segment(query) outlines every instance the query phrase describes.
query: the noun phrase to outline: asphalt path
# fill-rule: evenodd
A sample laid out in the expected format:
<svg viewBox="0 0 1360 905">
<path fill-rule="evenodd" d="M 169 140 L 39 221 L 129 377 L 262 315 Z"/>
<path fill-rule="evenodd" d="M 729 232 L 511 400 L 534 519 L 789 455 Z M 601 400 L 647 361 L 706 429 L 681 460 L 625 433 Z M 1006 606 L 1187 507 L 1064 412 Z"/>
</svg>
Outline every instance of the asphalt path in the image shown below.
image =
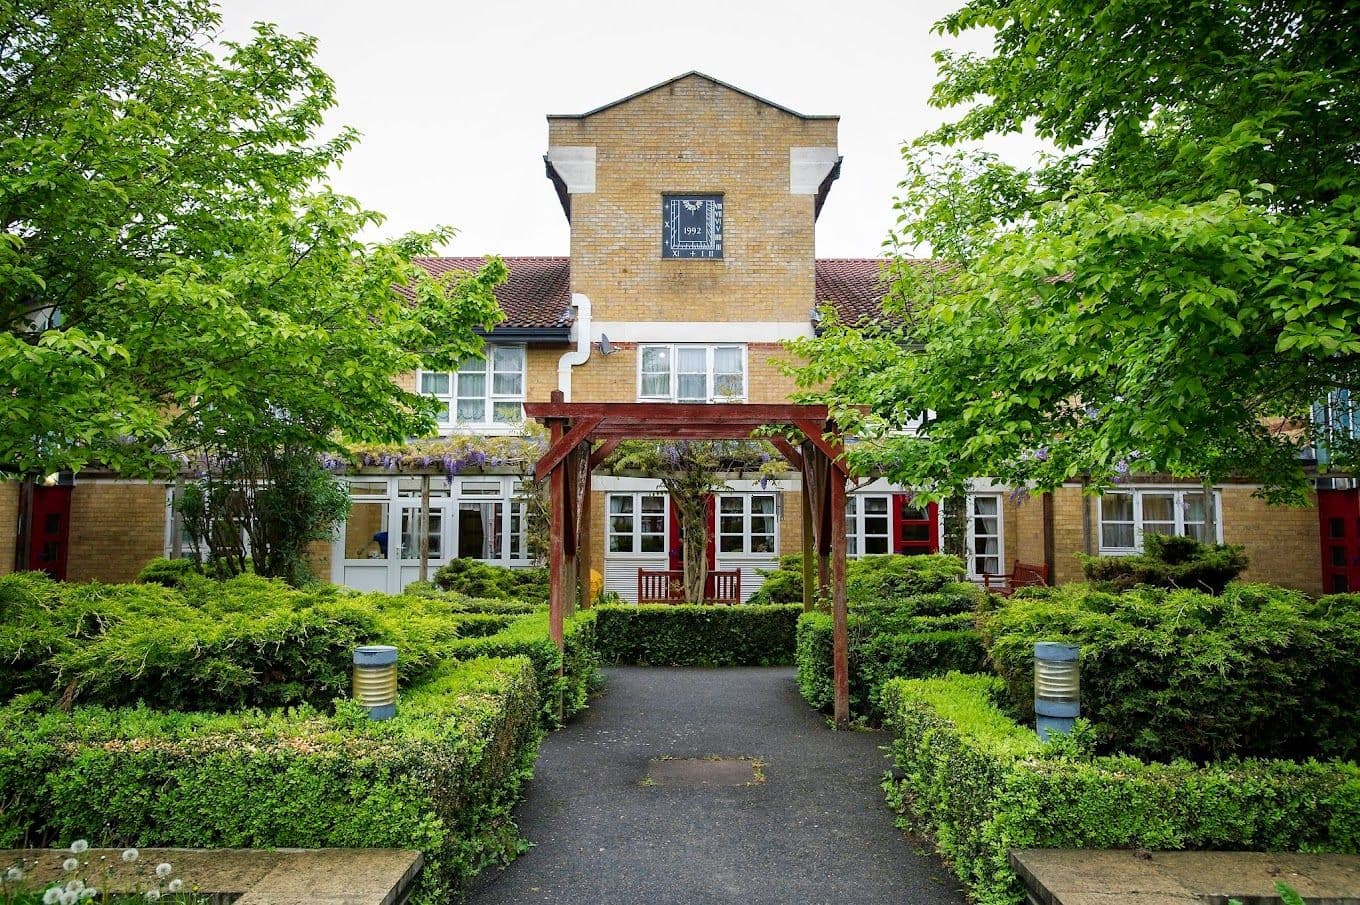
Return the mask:
<svg viewBox="0 0 1360 905">
<path fill-rule="evenodd" d="M 678 668 L 621 668 L 608 670 L 605 691 L 565 728 L 547 737 L 515 820 L 534 847 L 503 871 L 489 871 L 475 882 L 470 901 L 480 904 L 533 902 L 667 905 L 685 903 L 836 903 L 840 905 L 962 905 L 966 900 L 939 860 L 895 828 L 878 783 L 889 764 L 881 749 L 888 737 L 872 731 L 835 732 L 800 699 L 791 668 L 682 669 Z"/>
</svg>

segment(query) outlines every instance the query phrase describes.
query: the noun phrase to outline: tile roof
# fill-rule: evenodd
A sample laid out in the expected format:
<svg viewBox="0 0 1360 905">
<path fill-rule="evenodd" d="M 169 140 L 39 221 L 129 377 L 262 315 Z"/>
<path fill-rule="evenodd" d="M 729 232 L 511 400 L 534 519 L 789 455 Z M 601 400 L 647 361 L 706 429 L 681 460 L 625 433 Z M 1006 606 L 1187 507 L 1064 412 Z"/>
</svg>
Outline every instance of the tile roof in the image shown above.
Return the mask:
<svg viewBox="0 0 1360 905">
<path fill-rule="evenodd" d="M 514 256 L 503 258 L 509 270 L 509 279 L 496 292 L 507 318 L 500 326 L 518 328 L 559 328 L 569 325 L 571 319 L 569 258 L 554 256 Z M 889 288 L 883 277 L 886 260 L 877 258 L 837 258 L 815 260 L 815 301 L 817 305 L 831 303 L 845 323 L 886 322 L 881 303 Z M 478 269 L 486 259 L 482 257 L 428 257 L 415 259 L 418 264 L 434 275 L 460 270 L 467 271 Z M 941 262 L 924 259 L 914 262 L 926 266 L 941 266 Z"/>
<path fill-rule="evenodd" d="M 899 324 L 901 319 L 884 314 L 882 303 L 891 286 L 885 279 L 886 258 L 837 258 L 815 260 L 815 300 L 817 305 L 832 304 L 843 323 L 858 325 L 868 323 Z M 943 262 L 932 259 L 913 259 L 910 264 L 935 268 L 944 266 Z"/>
<path fill-rule="evenodd" d="M 569 259 L 565 257 L 519 256 L 502 257 L 509 271 L 508 280 L 495 291 L 507 319 L 498 326 L 517 328 L 559 328 L 569 325 L 571 319 L 570 296 Z M 427 257 L 414 259 L 416 263 L 435 276 L 454 271 L 474 271 L 483 265 L 485 257 Z"/>
</svg>

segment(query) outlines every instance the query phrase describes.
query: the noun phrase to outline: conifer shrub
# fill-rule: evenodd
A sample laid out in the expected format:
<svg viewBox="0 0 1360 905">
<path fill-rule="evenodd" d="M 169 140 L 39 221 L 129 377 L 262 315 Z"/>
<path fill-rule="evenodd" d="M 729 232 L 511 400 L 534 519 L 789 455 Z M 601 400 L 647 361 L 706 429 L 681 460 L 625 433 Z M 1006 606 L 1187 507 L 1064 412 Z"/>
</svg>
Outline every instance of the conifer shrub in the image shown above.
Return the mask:
<svg viewBox="0 0 1360 905">
<path fill-rule="evenodd" d="M 978 620 L 991 663 L 1005 682 L 1007 707 L 1023 720 L 1032 715 L 1034 642 L 1062 641 L 1080 645 L 1082 709 L 1093 725 L 1100 751 L 1126 753 L 1150 760 L 1185 758 L 1202 762 L 1238 756 L 1306 758 L 1311 756 L 1353 758 L 1360 754 L 1360 711 L 1353 705 L 1360 692 L 1360 613 L 1354 594 L 1311 600 L 1301 593 L 1272 586 L 1232 584 L 1220 597 L 1195 591 L 1140 588 L 1120 594 L 1082 585 L 1034 590 L 991 604 Z"/>
<path fill-rule="evenodd" d="M 1249 561 L 1242 547 L 1235 545 L 1206 545 L 1192 538 L 1171 535 L 1147 534 L 1144 540 L 1144 552 L 1138 555 L 1097 557 L 1080 555 L 1084 574 L 1088 580 L 1106 589 L 1118 592 L 1142 586 L 1176 589 L 1192 589 L 1218 595 L 1246 569 Z"/>
<path fill-rule="evenodd" d="M 507 568 L 470 558 L 459 558 L 451 561 L 434 573 L 433 582 L 438 589 L 477 598 L 503 599 L 542 604 L 548 601 L 550 593 L 548 570 L 542 567 Z"/>
<path fill-rule="evenodd" d="M 960 593 L 965 571 L 961 558 L 950 555 L 876 555 L 848 560 L 846 576 L 847 596 L 850 606 L 864 606 L 898 602 L 939 592 Z M 778 569 L 760 570 L 765 579 L 748 603 L 803 603 L 802 556 L 797 554 L 780 557 Z"/>
</svg>

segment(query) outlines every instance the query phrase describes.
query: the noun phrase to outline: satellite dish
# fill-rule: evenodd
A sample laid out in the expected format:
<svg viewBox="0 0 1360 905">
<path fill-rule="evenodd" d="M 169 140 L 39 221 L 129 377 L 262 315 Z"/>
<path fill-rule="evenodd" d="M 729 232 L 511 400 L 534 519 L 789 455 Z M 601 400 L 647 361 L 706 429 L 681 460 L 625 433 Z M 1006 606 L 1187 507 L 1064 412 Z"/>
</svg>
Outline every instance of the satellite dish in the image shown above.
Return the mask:
<svg viewBox="0 0 1360 905">
<path fill-rule="evenodd" d="M 607 356 L 616 351 L 616 349 L 610 341 L 606 334 L 602 333 L 600 337 L 600 341 L 599 343 L 601 354 Z"/>
</svg>

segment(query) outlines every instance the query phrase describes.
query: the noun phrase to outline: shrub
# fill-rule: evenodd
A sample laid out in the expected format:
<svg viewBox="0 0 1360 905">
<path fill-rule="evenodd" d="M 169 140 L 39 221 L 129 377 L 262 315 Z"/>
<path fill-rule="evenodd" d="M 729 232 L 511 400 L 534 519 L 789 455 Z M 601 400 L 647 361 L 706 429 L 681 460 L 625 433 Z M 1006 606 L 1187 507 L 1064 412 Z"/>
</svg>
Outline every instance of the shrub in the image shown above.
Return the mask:
<svg viewBox="0 0 1360 905">
<path fill-rule="evenodd" d="M 138 583 L 154 583 L 169 587 L 179 587 L 187 577 L 198 573 L 197 565 L 190 559 L 174 559 L 159 557 L 152 560 L 142 569 L 137 578 Z"/>
<path fill-rule="evenodd" d="M 434 585 L 443 591 L 452 591 L 472 597 L 508 599 L 520 601 L 547 602 L 550 592 L 548 569 L 540 567 L 513 569 L 493 565 L 477 559 L 459 558 L 438 569 L 433 576 Z"/>
<path fill-rule="evenodd" d="M 1144 553 L 1139 555 L 1099 557 L 1081 556 L 1083 571 L 1087 579 L 1114 591 L 1125 591 L 1140 585 L 1173 589 L 1194 589 L 1218 595 L 1247 568 L 1248 559 L 1242 547 L 1233 545 L 1205 545 L 1192 538 L 1149 533 L 1144 539 Z"/>
<path fill-rule="evenodd" d="M 958 557 L 946 555 L 907 556 L 903 555 L 880 555 L 848 560 L 846 573 L 847 597 L 851 606 L 876 604 L 884 601 L 897 600 L 948 590 L 956 586 L 965 575 L 963 563 Z M 803 599 L 802 555 L 781 556 L 779 568 L 774 570 L 759 570 L 765 579 L 748 603 L 801 603 Z"/>
<path fill-rule="evenodd" d="M 478 869 L 508 860 L 524 848 L 509 814 L 521 782 L 529 774 L 540 738 L 538 697 L 531 666 L 522 658 L 447 665 L 403 695 L 395 720 L 371 724 L 353 704 L 330 718 L 309 708 L 271 713 L 247 712 L 230 716 L 81 708 L 69 714 L 36 712 L 24 697 L 0 711 L 0 845 L 42 845 L 87 836 L 93 845 L 224 847 L 386 847 L 422 850 L 426 862 L 413 901 L 426 905 L 444 902 Z"/>
<path fill-rule="evenodd" d="M 401 596 L 356 593 L 322 585 L 299 591 L 280 582 L 246 575 L 223 582 L 187 575 L 176 589 L 154 584 L 130 585 L 66 584 L 18 573 L 0 578 L 0 695 L 34 690 L 63 696 L 64 703 L 85 702 L 116 706 L 143 701 L 153 706 L 185 710 L 229 710 L 246 706 L 325 705 L 349 687 L 353 647 L 372 642 L 398 646 L 402 682 L 417 683 L 462 640 L 504 632 L 525 606 L 509 601 L 479 601 L 455 595 Z"/>
<path fill-rule="evenodd" d="M 852 613 L 848 619 L 849 647 L 850 706 L 853 713 L 876 720 L 881 716 L 878 703 L 881 687 L 891 678 L 939 675 L 949 671 L 976 672 L 984 668 L 985 655 L 971 615 L 934 616 L 896 615 L 885 625 L 868 616 Z M 803 613 L 797 624 L 797 673 L 800 692 L 812 707 L 825 710 L 832 705 L 834 692 L 833 651 L 833 618 L 826 613 Z"/>
<path fill-rule="evenodd" d="M 644 605 L 602 606 L 595 609 L 602 661 L 615 664 L 690 666 L 737 666 L 780 665 L 793 663 L 795 627 L 802 606 L 749 604 L 733 606 L 701 605 Z"/>
<path fill-rule="evenodd" d="M 1065 641 L 1081 646 L 1083 712 L 1093 722 L 1102 752 L 1121 751 L 1148 759 L 1214 760 L 1229 756 L 1309 757 L 1318 756 L 1353 758 L 1360 752 L 1360 713 L 1353 704 L 1360 691 L 1360 612 L 1345 599 L 1329 598 L 1313 603 L 1297 592 L 1266 586 L 1234 584 L 1219 597 L 1197 592 L 1144 588 L 1118 595 L 1079 585 L 1046 590 L 1042 595 L 1018 595 L 982 614 L 979 623 L 991 660 L 1007 685 L 1009 706 L 1023 719 L 1032 712 L 1034 642 Z"/>
<path fill-rule="evenodd" d="M 1017 905 L 1024 893 L 1007 860 L 1011 848 L 1098 848 L 1298 850 L 1354 853 L 1360 845 L 1360 768 L 1353 764 L 1243 760 L 1196 767 L 1186 762 L 1148 765 L 1129 757 L 1088 757 L 1069 739 L 1045 748 L 1031 731 L 1009 720 L 992 701 L 1004 688 L 995 677 L 950 675 L 944 678 L 889 681 L 881 693 L 896 774 L 884 782 L 890 804 L 902 814 L 902 825 L 932 835 L 938 848 L 979 905 Z"/>
</svg>

